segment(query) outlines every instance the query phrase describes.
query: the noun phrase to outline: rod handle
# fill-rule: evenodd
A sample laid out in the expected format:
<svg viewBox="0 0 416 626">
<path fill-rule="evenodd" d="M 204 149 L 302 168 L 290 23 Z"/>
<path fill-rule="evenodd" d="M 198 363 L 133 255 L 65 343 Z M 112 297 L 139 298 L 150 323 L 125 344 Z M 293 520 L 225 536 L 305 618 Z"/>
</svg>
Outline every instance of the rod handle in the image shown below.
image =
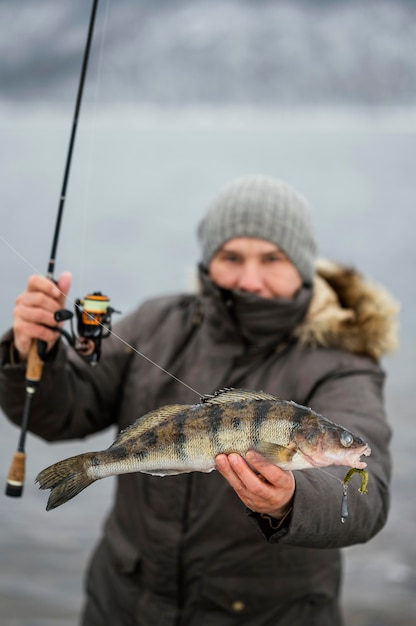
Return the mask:
<svg viewBox="0 0 416 626">
<path fill-rule="evenodd" d="M 42 376 L 43 366 L 43 362 L 39 355 L 38 348 L 38 341 L 33 338 L 30 348 L 27 361 L 26 372 L 26 381 L 36 385 L 40 380 Z"/>
<path fill-rule="evenodd" d="M 26 398 L 22 420 L 20 438 L 18 448 L 13 456 L 6 485 L 5 493 L 7 496 L 18 497 L 22 495 L 25 477 L 26 454 L 24 450 L 25 439 L 29 421 L 31 402 L 39 382 L 42 376 L 43 366 L 43 362 L 39 355 L 38 346 L 38 340 L 33 339 L 30 348 L 27 361 L 26 372 Z"/>
<path fill-rule="evenodd" d="M 23 452 L 16 451 L 13 456 L 7 480 L 5 494 L 12 497 L 18 497 L 22 496 L 25 474 L 25 470 L 26 454 Z"/>
</svg>

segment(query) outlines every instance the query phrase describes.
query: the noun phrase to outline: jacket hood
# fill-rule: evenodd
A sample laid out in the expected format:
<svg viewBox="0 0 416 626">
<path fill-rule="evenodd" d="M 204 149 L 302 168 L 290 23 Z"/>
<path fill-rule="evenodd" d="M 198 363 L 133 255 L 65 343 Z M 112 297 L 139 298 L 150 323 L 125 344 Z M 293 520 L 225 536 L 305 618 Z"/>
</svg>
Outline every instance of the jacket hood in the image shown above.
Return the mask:
<svg viewBox="0 0 416 626">
<path fill-rule="evenodd" d="M 385 288 L 366 279 L 357 271 L 326 260 L 319 260 L 316 265 L 316 271 L 313 281 L 312 296 L 304 294 L 300 303 L 275 301 L 275 310 L 272 301 L 256 298 L 248 294 L 233 294 L 233 300 L 241 298 L 241 311 L 245 311 L 245 317 L 251 314 L 255 322 L 251 339 L 257 334 L 257 342 L 262 344 L 269 332 L 269 342 L 278 343 L 290 334 L 303 346 L 340 349 L 353 353 L 368 356 L 378 362 L 382 356 L 398 348 L 398 330 L 397 317 L 399 305 Z M 200 265 L 199 272 L 199 287 L 217 301 L 216 308 L 222 299 L 220 289 L 213 285 L 204 269 Z M 226 303 L 221 301 L 221 326 L 224 326 L 224 313 L 227 308 Z M 259 320 L 254 319 L 251 302 L 256 299 L 258 310 L 256 314 Z M 264 326 L 264 333 L 259 332 L 259 324 Z M 258 307 L 258 301 L 264 302 L 264 307 Z M 282 318 L 287 318 L 286 325 Z M 296 310 L 290 310 L 291 305 Z M 264 340 L 260 341 L 263 333 Z M 253 326 L 253 319 L 249 325 Z"/>
<path fill-rule="evenodd" d="M 369 356 L 377 361 L 385 354 L 398 348 L 398 332 L 397 317 L 399 306 L 386 289 L 379 285 L 366 280 L 355 269 L 347 268 L 321 259 L 317 264 L 313 288 L 313 296 L 305 320 L 295 329 L 295 335 L 302 345 L 309 346 L 344 349 L 350 352 Z"/>
</svg>

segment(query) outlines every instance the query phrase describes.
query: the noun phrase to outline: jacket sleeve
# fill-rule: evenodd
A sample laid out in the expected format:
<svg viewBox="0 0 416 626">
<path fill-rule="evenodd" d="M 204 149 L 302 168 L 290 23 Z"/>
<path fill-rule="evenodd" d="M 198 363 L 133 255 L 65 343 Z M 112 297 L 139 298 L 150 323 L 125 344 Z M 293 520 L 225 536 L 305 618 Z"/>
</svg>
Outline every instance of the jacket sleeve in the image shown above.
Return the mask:
<svg viewBox="0 0 416 626">
<path fill-rule="evenodd" d="M 296 486 L 292 511 L 287 524 L 275 531 L 263 521 L 256 520 L 257 525 L 269 542 L 312 548 L 338 548 L 365 542 L 379 532 L 386 522 L 389 508 L 389 487 L 391 475 L 391 461 L 389 449 L 391 430 L 387 422 L 383 405 L 384 372 L 370 359 L 345 353 L 338 353 L 338 364 L 322 375 L 311 391 L 310 396 L 305 403 L 317 412 L 342 425 L 358 435 L 371 446 L 371 456 L 366 458 L 369 480 L 366 494 L 360 494 L 361 475 L 356 474 L 348 484 L 347 496 L 348 516 L 343 523 L 341 519 L 341 507 L 343 492 L 343 480 L 349 468 L 345 467 L 328 467 L 317 469 L 295 471 Z"/>
<path fill-rule="evenodd" d="M 104 429 L 116 421 L 117 411 L 122 396 L 123 380 L 133 352 L 127 345 L 137 343 L 137 333 L 136 329 L 139 325 L 139 316 L 137 312 L 124 318 L 115 328 L 115 334 L 103 340 L 101 361 L 94 367 L 89 366 L 76 354 L 59 341 L 54 355 L 45 362 L 42 377 L 38 388 L 33 398 L 30 419 L 30 431 L 49 441 L 81 438 Z M 25 375 L 25 364 L 13 363 L 13 335 L 11 330 L 3 336 L 1 344 L 0 391 L 0 404 L 4 412 L 13 423 L 19 424 L 22 416 L 25 393 L 24 383 Z M 124 338 L 126 343 L 119 340 L 120 336 Z"/>
</svg>

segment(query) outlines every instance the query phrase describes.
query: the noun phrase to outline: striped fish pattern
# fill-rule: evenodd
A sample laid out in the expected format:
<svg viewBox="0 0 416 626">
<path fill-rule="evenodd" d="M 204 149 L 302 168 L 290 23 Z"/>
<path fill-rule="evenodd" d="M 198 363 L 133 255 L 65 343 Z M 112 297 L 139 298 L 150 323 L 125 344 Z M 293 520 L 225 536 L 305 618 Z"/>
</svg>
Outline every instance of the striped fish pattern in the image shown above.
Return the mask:
<svg viewBox="0 0 416 626">
<path fill-rule="evenodd" d="M 362 469 L 367 465 L 359 459 L 363 455 L 368 456 L 372 451 L 361 438 L 310 409 L 291 401 L 287 401 L 264 392 L 233 389 L 225 389 L 203 397 L 196 405 L 167 405 L 138 418 L 130 427 L 120 433 L 112 445 L 106 450 L 81 454 L 59 462 L 41 471 L 35 480 L 41 489 L 51 489 L 46 510 L 53 509 L 71 499 L 93 482 L 111 475 L 140 472 L 161 476 L 197 471 L 210 472 L 215 469 L 215 458 L 218 454 L 236 452 L 244 457 L 248 450 L 256 450 L 269 461 L 286 470 L 296 470 L 333 465 L 343 465 Z"/>
</svg>

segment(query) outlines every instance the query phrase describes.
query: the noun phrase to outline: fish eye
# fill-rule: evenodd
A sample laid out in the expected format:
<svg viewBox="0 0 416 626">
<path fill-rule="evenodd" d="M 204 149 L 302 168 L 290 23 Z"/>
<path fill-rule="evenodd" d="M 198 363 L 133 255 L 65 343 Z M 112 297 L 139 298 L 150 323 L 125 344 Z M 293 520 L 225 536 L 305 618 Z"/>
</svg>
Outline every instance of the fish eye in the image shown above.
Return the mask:
<svg viewBox="0 0 416 626">
<path fill-rule="evenodd" d="M 341 444 L 345 447 L 349 447 L 353 443 L 354 439 L 352 434 L 346 431 L 343 431 L 340 437 Z"/>
</svg>

